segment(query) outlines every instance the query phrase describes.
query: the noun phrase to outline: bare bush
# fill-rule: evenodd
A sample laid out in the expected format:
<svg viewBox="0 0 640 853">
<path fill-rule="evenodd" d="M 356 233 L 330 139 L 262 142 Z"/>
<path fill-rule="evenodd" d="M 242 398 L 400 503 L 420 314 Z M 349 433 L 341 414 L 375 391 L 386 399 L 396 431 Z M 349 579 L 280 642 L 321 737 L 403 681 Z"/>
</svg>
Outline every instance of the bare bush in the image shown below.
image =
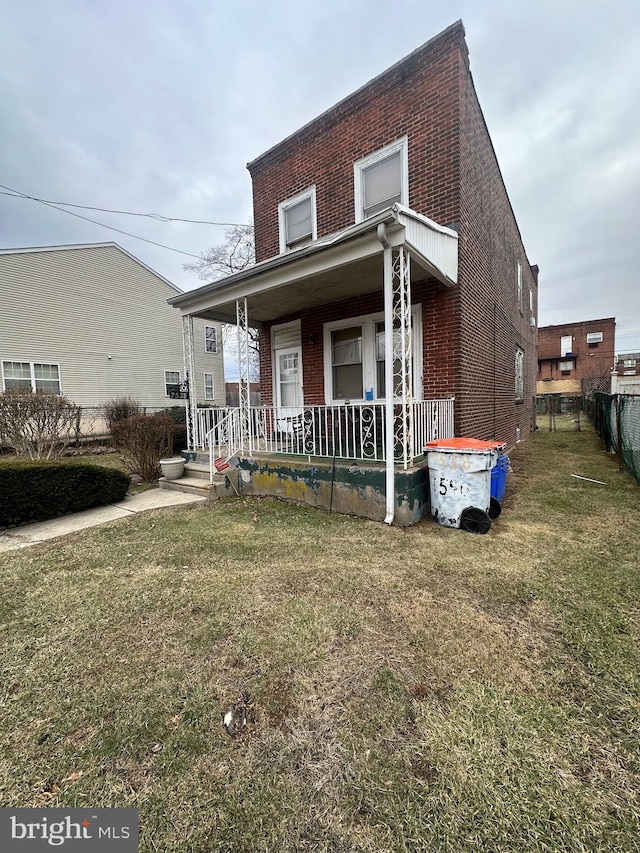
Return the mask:
<svg viewBox="0 0 640 853">
<path fill-rule="evenodd" d="M 124 464 L 131 473 L 137 473 L 146 481 L 157 479 L 159 472 L 159 463 L 162 458 L 171 453 L 173 432 L 175 424 L 172 418 L 166 415 L 136 415 L 114 423 L 111 428 L 112 436 L 117 448 L 122 455 Z"/>
<path fill-rule="evenodd" d="M 141 407 L 138 401 L 130 396 L 124 396 L 108 401 L 104 406 L 104 418 L 106 426 L 109 432 L 112 432 L 113 425 L 118 422 L 141 414 Z"/>
<path fill-rule="evenodd" d="M 22 389 L 10 389 L 0 395 L 0 438 L 20 456 L 27 456 L 31 459 L 57 459 L 63 454 L 70 443 L 75 440 L 80 420 L 80 408 L 65 397 L 53 394 Z"/>
</svg>

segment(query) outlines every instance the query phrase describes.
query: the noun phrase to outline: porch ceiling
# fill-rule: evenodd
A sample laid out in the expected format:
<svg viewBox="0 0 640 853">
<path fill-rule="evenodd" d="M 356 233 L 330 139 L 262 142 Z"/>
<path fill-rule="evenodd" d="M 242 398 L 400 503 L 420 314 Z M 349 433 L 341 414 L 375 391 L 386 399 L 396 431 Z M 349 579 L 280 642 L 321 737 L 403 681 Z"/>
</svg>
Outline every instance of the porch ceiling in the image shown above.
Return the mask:
<svg viewBox="0 0 640 853">
<path fill-rule="evenodd" d="M 170 299 L 170 303 L 184 314 L 236 324 L 236 299 L 247 298 L 248 325 L 259 326 L 282 316 L 383 289 L 383 250 L 377 235 L 377 225 L 384 222 L 388 239 L 392 246 L 406 246 L 411 258 L 411 279 L 416 282 L 431 275 L 449 286 L 457 281 L 457 234 L 397 204 L 365 222 L 295 252 L 273 258 L 238 274 Z"/>
</svg>

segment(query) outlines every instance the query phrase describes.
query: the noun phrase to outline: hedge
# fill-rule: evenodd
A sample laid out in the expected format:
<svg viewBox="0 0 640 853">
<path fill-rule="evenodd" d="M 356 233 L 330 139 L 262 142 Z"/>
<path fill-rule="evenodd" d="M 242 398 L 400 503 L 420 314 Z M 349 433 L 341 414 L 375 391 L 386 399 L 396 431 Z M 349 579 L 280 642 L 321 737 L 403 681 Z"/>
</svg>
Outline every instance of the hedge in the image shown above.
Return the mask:
<svg viewBox="0 0 640 853">
<path fill-rule="evenodd" d="M 52 518 L 98 506 L 121 501 L 125 496 L 130 484 L 130 477 L 120 470 L 87 464 L 70 465 L 62 462 L 38 462 L 19 461 L 0 467 L 0 527 L 7 527 Z"/>
</svg>

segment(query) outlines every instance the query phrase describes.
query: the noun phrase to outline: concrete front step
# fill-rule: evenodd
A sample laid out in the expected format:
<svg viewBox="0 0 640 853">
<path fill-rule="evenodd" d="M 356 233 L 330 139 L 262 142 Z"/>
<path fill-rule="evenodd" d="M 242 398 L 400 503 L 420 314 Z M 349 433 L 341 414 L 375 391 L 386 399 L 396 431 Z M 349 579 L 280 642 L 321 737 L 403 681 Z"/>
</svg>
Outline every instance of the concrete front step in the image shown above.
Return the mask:
<svg viewBox="0 0 640 853">
<path fill-rule="evenodd" d="M 223 475 L 215 475 L 213 484 L 209 482 L 207 473 L 207 479 L 205 480 L 197 476 L 187 476 L 173 480 L 168 480 L 165 478 L 159 478 L 159 488 L 200 496 L 210 501 L 232 496 L 236 494 L 232 486 L 229 485 Z"/>
<path fill-rule="evenodd" d="M 187 462 L 185 465 L 185 476 L 188 477 L 209 481 L 210 473 L 209 463 L 205 464 L 196 462 Z"/>
</svg>

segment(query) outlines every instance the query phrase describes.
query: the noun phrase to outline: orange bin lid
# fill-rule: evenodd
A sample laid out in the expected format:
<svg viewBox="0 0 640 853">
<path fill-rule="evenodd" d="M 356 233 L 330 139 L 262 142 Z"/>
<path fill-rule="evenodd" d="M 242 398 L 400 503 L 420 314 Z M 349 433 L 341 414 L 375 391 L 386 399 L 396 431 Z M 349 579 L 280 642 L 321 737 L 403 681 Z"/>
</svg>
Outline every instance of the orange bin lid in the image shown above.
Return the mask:
<svg viewBox="0 0 640 853">
<path fill-rule="evenodd" d="M 507 443 L 499 441 L 485 441 L 468 437 L 453 437 L 455 438 L 438 439 L 426 443 L 425 448 L 429 450 L 478 451 L 503 450 Z"/>
</svg>

